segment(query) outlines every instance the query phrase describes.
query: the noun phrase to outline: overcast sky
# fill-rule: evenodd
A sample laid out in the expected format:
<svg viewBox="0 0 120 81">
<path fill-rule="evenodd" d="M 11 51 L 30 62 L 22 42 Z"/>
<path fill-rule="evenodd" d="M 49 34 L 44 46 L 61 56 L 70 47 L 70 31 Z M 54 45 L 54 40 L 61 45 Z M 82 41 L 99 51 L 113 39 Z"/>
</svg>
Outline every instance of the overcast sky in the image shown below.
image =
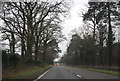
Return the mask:
<svg viewBox="0 0 120 81">
<path fill-rule="evenodd" d="M 61 56 L 65 53 L 67 46 L 68 43 L 71 38 L 70 37 L 71 34 L 70 34 L 73 29 L 74 31 L 74 29 L 79 27 L 82 26 L 83 22 L 82 21 L 82 16 L 81 18 L 80 13 L 84 11 L 84 10 L 88 10 L 87 9 L 88 0 L 73 0 L 73 2 L 69 15 L 70 13 L 70 17 L 66 19 L 65 20 L 62 24 L 63 28 L 63 30 L 62 31 L 65 36 L 65 38 L 66 36 L 68 40 L 66 41 L 62 41 L 59 45 L 59 46 L 62 51 L 62 53 L 58 54 Z"/>
</svg>

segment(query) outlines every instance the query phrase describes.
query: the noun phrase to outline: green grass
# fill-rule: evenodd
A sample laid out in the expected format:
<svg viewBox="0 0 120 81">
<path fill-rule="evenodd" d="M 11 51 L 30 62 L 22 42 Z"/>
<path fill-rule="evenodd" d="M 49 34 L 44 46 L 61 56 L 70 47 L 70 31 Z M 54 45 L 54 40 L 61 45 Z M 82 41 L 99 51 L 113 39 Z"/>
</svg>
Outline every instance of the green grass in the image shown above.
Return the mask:
<svg viewBox="0 0 120 81">
<path fill-rule="evenodd" d="M 95 71 L 95 72 L 101 72 L 101 73 L 110 74 L 110 75 L 114 75 L 114 76 L 120 76 L 120 72 L 117 71 L 101 70 L 101 69 L 87 68 L 87 67 L 78 67 L 78 66 L 72 66 L 73 68 L 85 69 L 85 70 Z M 71 67 L 71 66 L 70 66 Z"/>
<path fill-rule="evenodd" d="M 7 79 L 32 79 L 36 78 L 41 75 L 41 74 L 53 66 L 51 65 L 47 65 L 49 66 L 45 66 L 44 68 L 39 67 L 35 67 L 29 70 L 22 72 L 20 72 L 10 76 L 5 76 L 2 78 Z"/>
<path fill-rule="evenodd" d="M 99 72 L 112 75 L 119 76 L 118 74 L 120 73 L 117 71 L 111 71 L 98 69 L 86 68 L 91 71 Z"/>
</svg>

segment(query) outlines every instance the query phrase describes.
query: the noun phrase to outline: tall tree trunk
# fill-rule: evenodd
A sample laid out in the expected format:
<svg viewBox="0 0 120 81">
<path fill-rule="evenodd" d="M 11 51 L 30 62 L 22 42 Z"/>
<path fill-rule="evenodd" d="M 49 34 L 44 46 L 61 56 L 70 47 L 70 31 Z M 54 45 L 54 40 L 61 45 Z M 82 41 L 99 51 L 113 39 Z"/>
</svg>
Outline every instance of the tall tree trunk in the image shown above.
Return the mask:
<svg viewBox="0 0 120 81">
<path fill-rule="evenodd" d="M 100 46 L 99 50 L 100 60 L 100 64 L 103 65 L 104 64 L 103 61 L 103 48 L 104 36 L 103 35 L 104 33 L 102 29 L 104 28 L 101 26 L 100 25 L 99 35 L 99 39 L 100 41 L 99 46 Z"/>
<path fill-rule="evenodd" d="M 22 47 L 21 45 L 21 52 L 22 58 L 23 60 L 26 54 L 25 39 L 25 26 L 26 22 L 25 17 L 25 12 L 23 10 L 23 30 L 22 34 L 21 43 Z M 20 2 L 20 4 L 21 4 L 21 3 Z"/>
<path fill-rule="evenodd" d="M 95 40 L 96 30 L 95 32 L 96 28 L 96 20 L 95 13 L 95 9 L 94 11 L 94 20 L 93 25 L 94 23 L 93 35 L 93 49 L 95 49 Z M 92 66 L 96 65 L 95 64 L 95 50 L 93 50 L 92 59 Z"/>
<path fill-rule="evenodd" d="M 108 46 L 107 44 L 108 50 L 108 55 L 109 59 L 108 57 L 109 61 L 108 59 L 108 65 L 111 66 L 112 64 L 112 48 L 113 42 L 112 31 L 111 20 L 110 15 L 111 13 L 110 8 L 110 4 L 111 3 L 107 2 L 108 12 L 108 26 L 109 24 L 108 31 Z"/>
<path fill-rule="evenodd" d="M 26 14 L 28 14 L 27 19 L 27 26 L 28 30 L 27 37 L 27 54 L 30 60 L 31 59 L 32 61 L 32 56 L 33 48 L 32 50 L 33 44 L 34 40 L 33 42 L 34 38 L 34 30 L 33 25 L 32 12 L 30 8 L 29 11 L 30 9 L 29 13 Z"/>
<path fill-rule="evenodd" d="M 14 54 L 15 52 L 15 37 L 13 32 L 11 32 L 11 39 L 10 46 L 10 50 L 11 54 Z"/>
<path fill-rule="evenodd" d="M 26 54 L 25 42 L 23 38 L 21 40 L 21 54 L 23 60 Z"/>
<path fill-rule="evenodd" d="M 28 58 L 32 60 L 32 54 L 33 50 L 32 52 L 33 41 L 32 41 L 30 36 L 28 36 L 27 41 L 27 56 L 30 57 Z"/>
<path fill-rule="evenodd" d="M 38 49 L 39 51 L 38 46 L 38 42 L 39 36 L 36 34 L 35 47 L 35 60 L 39 59 L 38 58 Z"/>
<path fill-rule="evenodd" d="M 44 47 L 43 56 L 43 63 L 45 63 L 46 59 L 46 55 L 47 45 L 45 43 Z"/>
<path fill-rule="evenodd" d="M 24 51 L 23 44 L 23 40 L 21 40 L 21 54 L 23 60 L 24 58 Z"/>
</svg>

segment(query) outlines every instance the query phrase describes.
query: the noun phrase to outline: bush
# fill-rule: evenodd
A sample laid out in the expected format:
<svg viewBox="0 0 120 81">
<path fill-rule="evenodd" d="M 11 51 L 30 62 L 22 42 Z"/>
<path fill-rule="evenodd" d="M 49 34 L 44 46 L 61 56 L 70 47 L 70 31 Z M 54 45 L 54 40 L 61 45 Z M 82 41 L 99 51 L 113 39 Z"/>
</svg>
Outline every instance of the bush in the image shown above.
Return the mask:
<svg viewBox="0 0 120 81">
<path fill-rule="evenodd" d="M 37 65 L 41 65 L 42 63 L 42 62 L 38 60 L 34 60 L 34 64 Z"/>
<path fill-rule="evenodd" d="M 8 55 L 5 50 L 2 50 L 2 63 L 3 67 L 7 67 L 8 63 Z"/>
<path fill-rule="evenodd" d="M 20 58 L 18 54 L 9 54 L 9 64 L 12 65 L 17 65 L 19 63 L 20 59 Z"/>
<path fill-rule="evenodd" d="M 27 57 L 24 61 L 26 65 L 41 65 L 43 63 L 41 61 L 37 60 L 32 60 L 28 58 Z"/>
<path fill-rule="evenodd" d="M 24 62 L 26 65 L 30 65 L 34 62 L 29 58 L 25 58 L 24 61 Z"/>
</svg>

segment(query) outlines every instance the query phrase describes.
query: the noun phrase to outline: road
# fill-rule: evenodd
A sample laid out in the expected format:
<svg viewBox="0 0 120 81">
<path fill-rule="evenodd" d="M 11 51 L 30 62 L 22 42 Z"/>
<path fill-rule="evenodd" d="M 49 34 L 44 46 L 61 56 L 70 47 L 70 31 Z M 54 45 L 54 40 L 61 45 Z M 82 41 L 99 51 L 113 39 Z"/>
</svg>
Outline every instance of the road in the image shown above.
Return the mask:
<svg viewBox="0 0 120 81">
<path fill-rule="evenodd" d="M 43 76 L 38 79 L 82 79 L 80 80 L 85 79 L 118 79 L 118 77 L 116 76 L 114 76 L 102 73 L 90 71 L 81 69 L 74 68 L 65 66 L 53 66 L 52 68 L 47 71 L 44 75 L 41 75 Z"/>
</svg>

